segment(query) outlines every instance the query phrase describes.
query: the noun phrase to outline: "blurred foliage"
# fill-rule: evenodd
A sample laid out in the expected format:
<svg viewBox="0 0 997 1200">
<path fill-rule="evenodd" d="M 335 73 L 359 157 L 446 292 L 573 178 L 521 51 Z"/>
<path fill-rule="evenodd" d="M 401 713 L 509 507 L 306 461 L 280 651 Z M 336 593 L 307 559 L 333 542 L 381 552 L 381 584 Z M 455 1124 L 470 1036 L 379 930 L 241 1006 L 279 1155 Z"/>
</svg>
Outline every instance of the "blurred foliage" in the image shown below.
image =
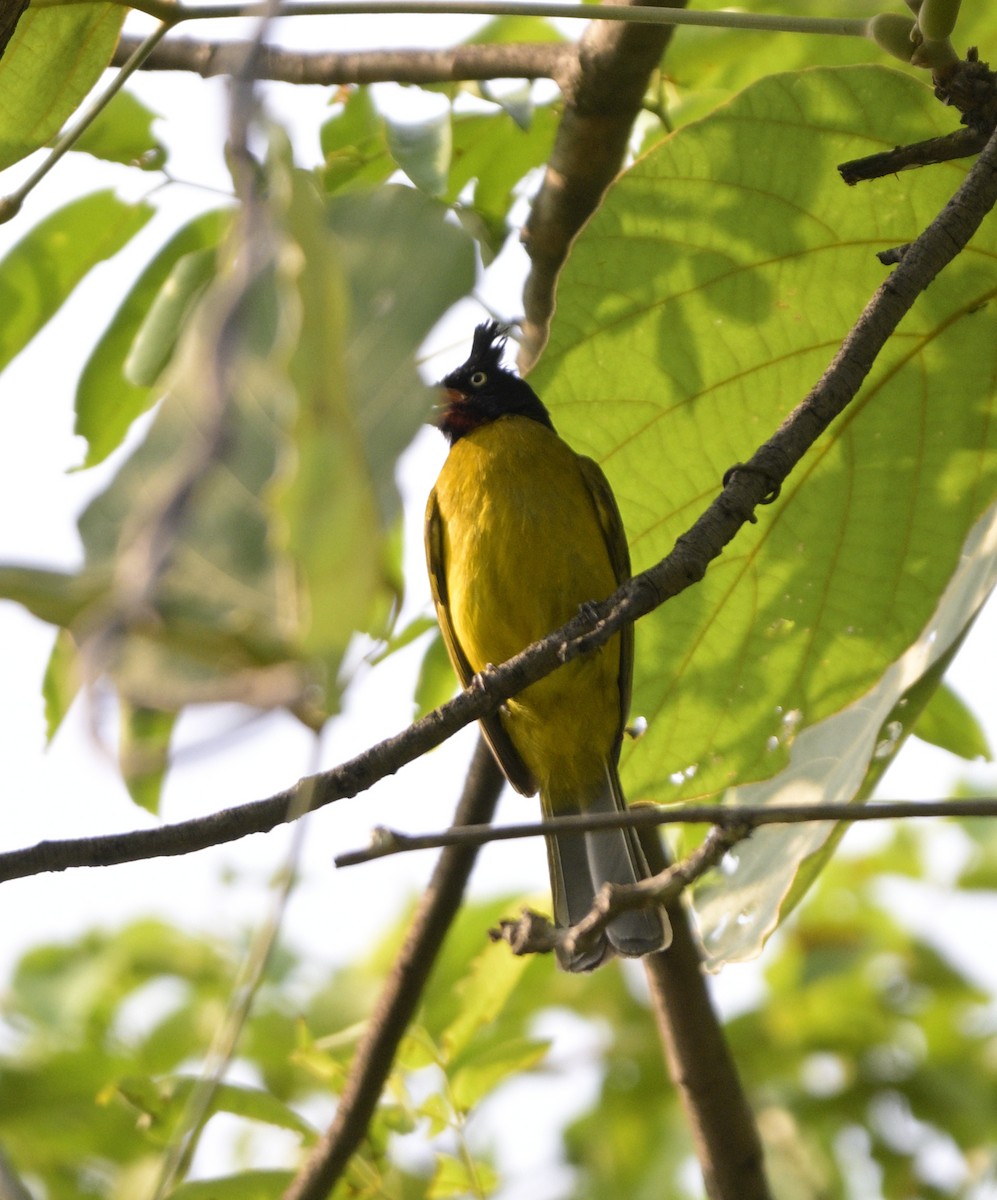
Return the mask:
<svg viewBox="0 0 997 1200">
<path fill-rule="evenodd" d="M 898 876 L 922 891 L 935 886 L 927 864 L 933 828 L 896 827 L 876 848 L 843 853 L 826 869 L 809 900 L 770 946 L 761 994 L 726 1025 L 731 1045 L 759 1118 L 777 1200 L 850 1200 L 859 1168 L 872 1171 L 889 1200 L 969 1198 L 990 1170 L 997 1110 L 997 1030 L 992 999 L 964 963 L 943 951 L 944 929 L 919 929 L 884 897 L 883 880 Z M 562 1142 L 548 1165 L 570 1169 L 572 1197 L 701 1197 L 678 1097 L 665 1075 L 638 970 L 604 969 L 580 981 L 557 972 L 550 960 L 515 958 L 503 944 L 482 947 L 483 931 L 509 908 L 491 902 L 467 906 L 449 936 L 416 1022 L 404 1041 L 366 1142 L 336 1196 L 407 1197 L 484 1196 L 517 1183 L 516 1162 L 504 1163 L 495 1148 L 514 1143 L 517 1122 L 539 1122 Z M 0 1147 L 23 1177 L 43 1184 L 52 1200 L 95 1194 L 123 1199 L 138 1178 L 148 1178 L 183 1119 L 192 1077 L 229 1002 L 237 965 L 231 947 L 148 920 L 30 951 L 20 963 L 0 1006 Z M 312 1143 L 314 1101 L 338 1093 L 383 974 L 393 961 L 407 922 L 403 920 L 366 957 L 309 987 L 299 961 L 285 948 L 275 956 L 245 1027 L 233 1075 L 216 1094 L 211 1113 L 226 1113 L 244 1126 L 231 1176 L 179 1184 L 174 1196 L 279 1196 L 298 1157 Z M 574 1078 L 588 1068 L 599 1082 L 570 1123 L 504 1089 L 511 1077 Z M 945 822 L 975 872 L 974 886 L 997 894 L 997 857 L 975 854 L 978 825 Z M 254 1155 L 265 1128 L 284 1131 L 281 1155 L 264 1168 Z M 577 1041 L 577 1019 L 591 1027 L 582 1051 L 558 1052 L 559 1037 Z M 535 1196 L 569 1194 L 558 1185 Z M 575 1025 L 557 1016 L 571 1006 Z"/>
</svg>

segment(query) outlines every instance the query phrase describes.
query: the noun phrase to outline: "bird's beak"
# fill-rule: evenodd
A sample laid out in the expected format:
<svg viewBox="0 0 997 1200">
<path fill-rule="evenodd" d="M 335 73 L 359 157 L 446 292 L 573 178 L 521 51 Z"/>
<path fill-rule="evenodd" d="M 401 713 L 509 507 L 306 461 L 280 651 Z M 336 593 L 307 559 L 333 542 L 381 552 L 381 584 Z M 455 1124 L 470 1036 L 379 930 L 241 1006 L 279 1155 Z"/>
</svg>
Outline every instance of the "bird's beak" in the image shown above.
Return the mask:
<svg viewBox="0 0 997 1200">
<path fill-rule="evenodd" d="M 441 426 L 443 420 L 454 407 L 463 404 L 466 400 L 466 396 L 457 390 L 439 385 L 439 397 L 432 410 L 431 420 L 434 425 Z"/>
</svg>

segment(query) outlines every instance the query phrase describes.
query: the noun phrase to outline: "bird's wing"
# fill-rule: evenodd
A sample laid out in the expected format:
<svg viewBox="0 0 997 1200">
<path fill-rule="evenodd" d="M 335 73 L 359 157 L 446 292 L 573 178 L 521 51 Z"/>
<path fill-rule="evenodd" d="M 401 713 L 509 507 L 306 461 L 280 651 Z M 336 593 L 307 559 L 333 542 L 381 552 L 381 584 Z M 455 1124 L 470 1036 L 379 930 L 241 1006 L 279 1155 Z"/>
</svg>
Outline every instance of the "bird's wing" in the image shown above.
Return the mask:
<svg viewBox="0 0 997 1200">
<path fill-rule="evenodd" d="M 579 456 L 580 469 L 593 501 L 618 586 L 631 578 L 631 565 L 627 539 L 621 516 L 609 482 L 599 465 L 590 458 Z M 620 741 L 628 718 L 632 686 L 634 643 L 634 627 L 629 623 L 620 631 L 620 669 L 618 678 L 621 704 Z"/>
<path fill-rule="evenodd" d="M 425 523 L 425 544 L 430 585 L 440 627 L 451 662 L 463 686 L 467 687 L 475 673 L 458 640 L 452 625 L 446 577 L 446 561 L 443 524 L 434 489 L 428 500 Z M 501 769 L 511 785 L 523 795 L 533 795 L 537 790 L 537 785 L 501 723 L 499 715 L 496 711 L 480 720 L 482 731 Z"/>
</svg>

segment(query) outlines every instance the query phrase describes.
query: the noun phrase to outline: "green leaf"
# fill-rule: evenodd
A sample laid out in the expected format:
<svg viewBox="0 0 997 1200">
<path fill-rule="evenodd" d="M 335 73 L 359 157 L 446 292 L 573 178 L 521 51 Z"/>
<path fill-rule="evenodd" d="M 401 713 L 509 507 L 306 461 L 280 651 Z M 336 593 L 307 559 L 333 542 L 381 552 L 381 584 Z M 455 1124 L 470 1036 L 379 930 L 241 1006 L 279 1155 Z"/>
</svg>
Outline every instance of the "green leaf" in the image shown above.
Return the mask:
<svg viewBox="0 0 997 1200">
<path fill-rule="evenodd" d="M 170 742 L 176 719 L 176 713 L 131 705 L 124 697 L 120 705 L 119 764 L 121 774 L 132 800 L 138 805 L 153 814 L 158 814 L 162 784 L 168 767 Z"/>
<path fill-rule="evenodd" d="M 52 742 L 81 685 L 80 667 L 75 643 L 69 631 L 63 628 L 58 631 L 47 665 L 42 686 L 45 707 L 46 741 Z"/>
<path fill-rule="evenodd" d="M 457 986 L 460 1008 L 457 1016 L 443 1033 L 442 1042 L 448 1061 L 452 1063 L 463 1055 L 478 1032 L 496 1018 L 519 983 L 528 964 L 528 957 L 510 954 L 505 944 L 491 943 L 473 962 L 467 974 Z"/>
<path fill-rule="evenodd" d="M 93 266 L 117 253 L 146 224 L 154 210 L 146 203 L 125 204 L 110 191 L 100 191 L 73 201 L 38 223 L 0 262 L 0 309 L 5 315 L 0 337 L 0 370 L 6 367 L 52 317 Z M 30 8 L 21 23 L 32 14 Z"/>
<path fill-rule="evenodd" d="M 324 163 L 321 173 L 322 184 L 327 192 L 353 187 L 366 188 L 385 181 L 396 168 L 389 149 L 384 124 L 374 105 L 368 88 L 361 87 L 351 92 L 341 111 L 321 127 L 320 140 Z"/>
<path fill-rule="evenodd" d="M 465 1054 L 461 1065 L 453 1074 L 450 1081 L 451 1100 L 456 1110 L 465 1114 L 469 1113 L 505 1079 L 511 1075 L 532 1069 L 545 1058 L 550 1045 L 548 1041 L 524 1037 L 489 1046 L 479 1052 Z"/>
<path fill-rule="evenodd" d="M 101 461 L 120 444 L 133 420 L 150 406 L 155 398 L 147 387 L 136 386 L 125 378 L 124 364 L 150 308 L 166 285 L 176 264 L 185 256 L 217 246 L 230 219 L 228 210 L 214 210 L 197 216 L 178 230 L 148 264 L 127 294 L 85 364 L 77 387 L 75 432 L 86 438 L 89 444 L 83 466 L 89 467 Z M 163 333 L 162 353 L 166 353 L 166 343 L 172 351 L 179 332 L 178 328 Z"/>
<path fill-rule="evenodd" d="M 442 196 L 446 191 L 452 148 L 451 116 L 449 108 L 417 122 L 386 119 L 387 140 L 390 153 L 397 164 L 420 190 L 434 197 Z"/>
<path fill-rule="evenodd" d="M 915 737 L 971 761 L 976 760 L 993 761 L 993 755 L 984 730 L 976 716 L 952 689 L 943 683 L 935 692 L 927 707 L 918 719 L 913 730 Z"/>
<path fill-rule="evenodd" d="M 885 720 L 915 680 L 962 634 L 994 578 L 985 513 L 997 489 L 997 437 L 991 382 L 997 367 L 997 347 L 980 312 L 992 301 L 996 229 L 985 225 L 968 251 L 931 286 L 879 359 L 858 399 L 789 479 L 781 495 L 709 570 L 704 581 L 649 617 L 638 629 L 633 712 L 649 718 L 647 735 L 625 748 L 625 784 L 632 797 L 663 802 L 715 796 L 736 782 L 743 800 L 851 799 L 862 784 Z M 872 251 L 914 240 L 964 177 L 966 166 L 951 164 L 902 188 L 892 179 L 844 192 L 835 185 L 837 161 L 945 131 L 945 118 L 921 83 L 881 67 L 814 71 L 764 80 L 699 124 L 686 126 L 622 175 L 575 245 L 559 286 L 557 319 L 544 359 L 532 377 L 569 442 L 602 462 L 620 501 L 637 571 L 663 557 L 714 495 L 728 466 L 746 459 L 808 392 L 884 274 Z M 823 830 L 762 833 L 736 852 L 738 867 L 702 913 L 709 950 L 718 958 L 756 952 L 796 868 L 828 834 Z M 757 791 L 744 785 L 778 775 L 793 755 L 788 772 Z M 793 171 L 773 171 L 771 163 L 792 160 Z"/>
<path fill-rule="evenodd" d="M 430 641 L 421 663 L 414 693 L 415 717 L 419 719 L 451 698 L 455 693 L 456 681 L 452 665 L 442 637 L 438 631 Z"/>
<path fill-rule="evenodd" d="M 471 1163 L 444 1155 L 438 1155 L 433 1177 L 426 1192 L 427 1200 L 444 1200 L 449 1197 L 482 1197 L 492 1194 L 498 1186 L 498 1179 L 494 1169 L 487 1164 L 476 1160 Z"/>
<path fill-rule="evenodd" d="M 98 80 L 109 64 L 127 11 L 123 6 L 109 3 L 89 3 L 47 8 L 29 7 L 19 20 L 16 30 L 0 62 L 0 171 L 51 141 Z M 90 228 L 90 234 L 102 227 L 97 222 Z"/>
<path fill-rule="evenodd" d="M 74 143 L 73 150 L 87 152 L 97 158 L 138 167 L 144 170 L 160 169 L 167 160 L 167 150 L 152 133 L 152 125 L 159 115 L 150 110 L 130 92 L 123 90 L 117 93 L 97 117 Z"/>
<path fill-rule="evenodd" d="M 215 274 L 217 253 L 213 246 L 184 254 L 174 264 L 137 332 L 124 364 L 124 378 L 135 387 L 150 387 L 154 385 L 171 359 L 182 327 L 193 306 Z"/>
<path fill-rule="evenodd" d="M 453 122 L 453 146 L 446 198 L 452 203 L 462 196 L 457 208 L 458 216 L 482 242 L 487 261 L 500 250 L 509 232 L 509 210 L 513 200 L 513 189 L 532 170 L 543 164 L 549 155 L 559 116 L 553 105 L 534 110 L 527 129 L 516 124 L 508 114 L 454 116 Z M 462 193 L 473 182 L 470 199 Z"/>
<path fill-rule="evenodd" d="M 243 1171 L 235 1175 L 183 1182 L 169 1192 L 171 1200 L 279 1200 L 295 1177 L 293 1171 L 268 1170 L 260 1169 Z"/>
</svg>

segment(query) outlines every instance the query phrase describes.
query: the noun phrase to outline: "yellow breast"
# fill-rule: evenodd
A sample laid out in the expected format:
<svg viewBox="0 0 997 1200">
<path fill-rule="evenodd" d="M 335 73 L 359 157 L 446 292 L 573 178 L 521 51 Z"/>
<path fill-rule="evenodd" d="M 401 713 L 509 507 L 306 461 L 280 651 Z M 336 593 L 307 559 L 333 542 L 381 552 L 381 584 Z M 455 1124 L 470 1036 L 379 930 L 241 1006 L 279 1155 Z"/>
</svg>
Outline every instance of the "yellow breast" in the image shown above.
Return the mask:
<svg viewBox="0 0 997 1200">
<path fill-rule="evenodd" d="M 450 617 L 455 637 L 474 670 L 502 662 L 571 619 L 585 601 L 602 600 L 616 589 L 617 581 L 593 498 L 574 452 L 553 432 L 529 418 L 506 416 L 466 436 L 454 444 L 435 489 L 444 536 L 443 548 Z M 621 726 L 619 638 L 614 638 L 600 650 L 572 661 L 509 702 L 502 723 L 542 789 L 556 775 L 558 792 L 600 779 Z"/>
</svg>

